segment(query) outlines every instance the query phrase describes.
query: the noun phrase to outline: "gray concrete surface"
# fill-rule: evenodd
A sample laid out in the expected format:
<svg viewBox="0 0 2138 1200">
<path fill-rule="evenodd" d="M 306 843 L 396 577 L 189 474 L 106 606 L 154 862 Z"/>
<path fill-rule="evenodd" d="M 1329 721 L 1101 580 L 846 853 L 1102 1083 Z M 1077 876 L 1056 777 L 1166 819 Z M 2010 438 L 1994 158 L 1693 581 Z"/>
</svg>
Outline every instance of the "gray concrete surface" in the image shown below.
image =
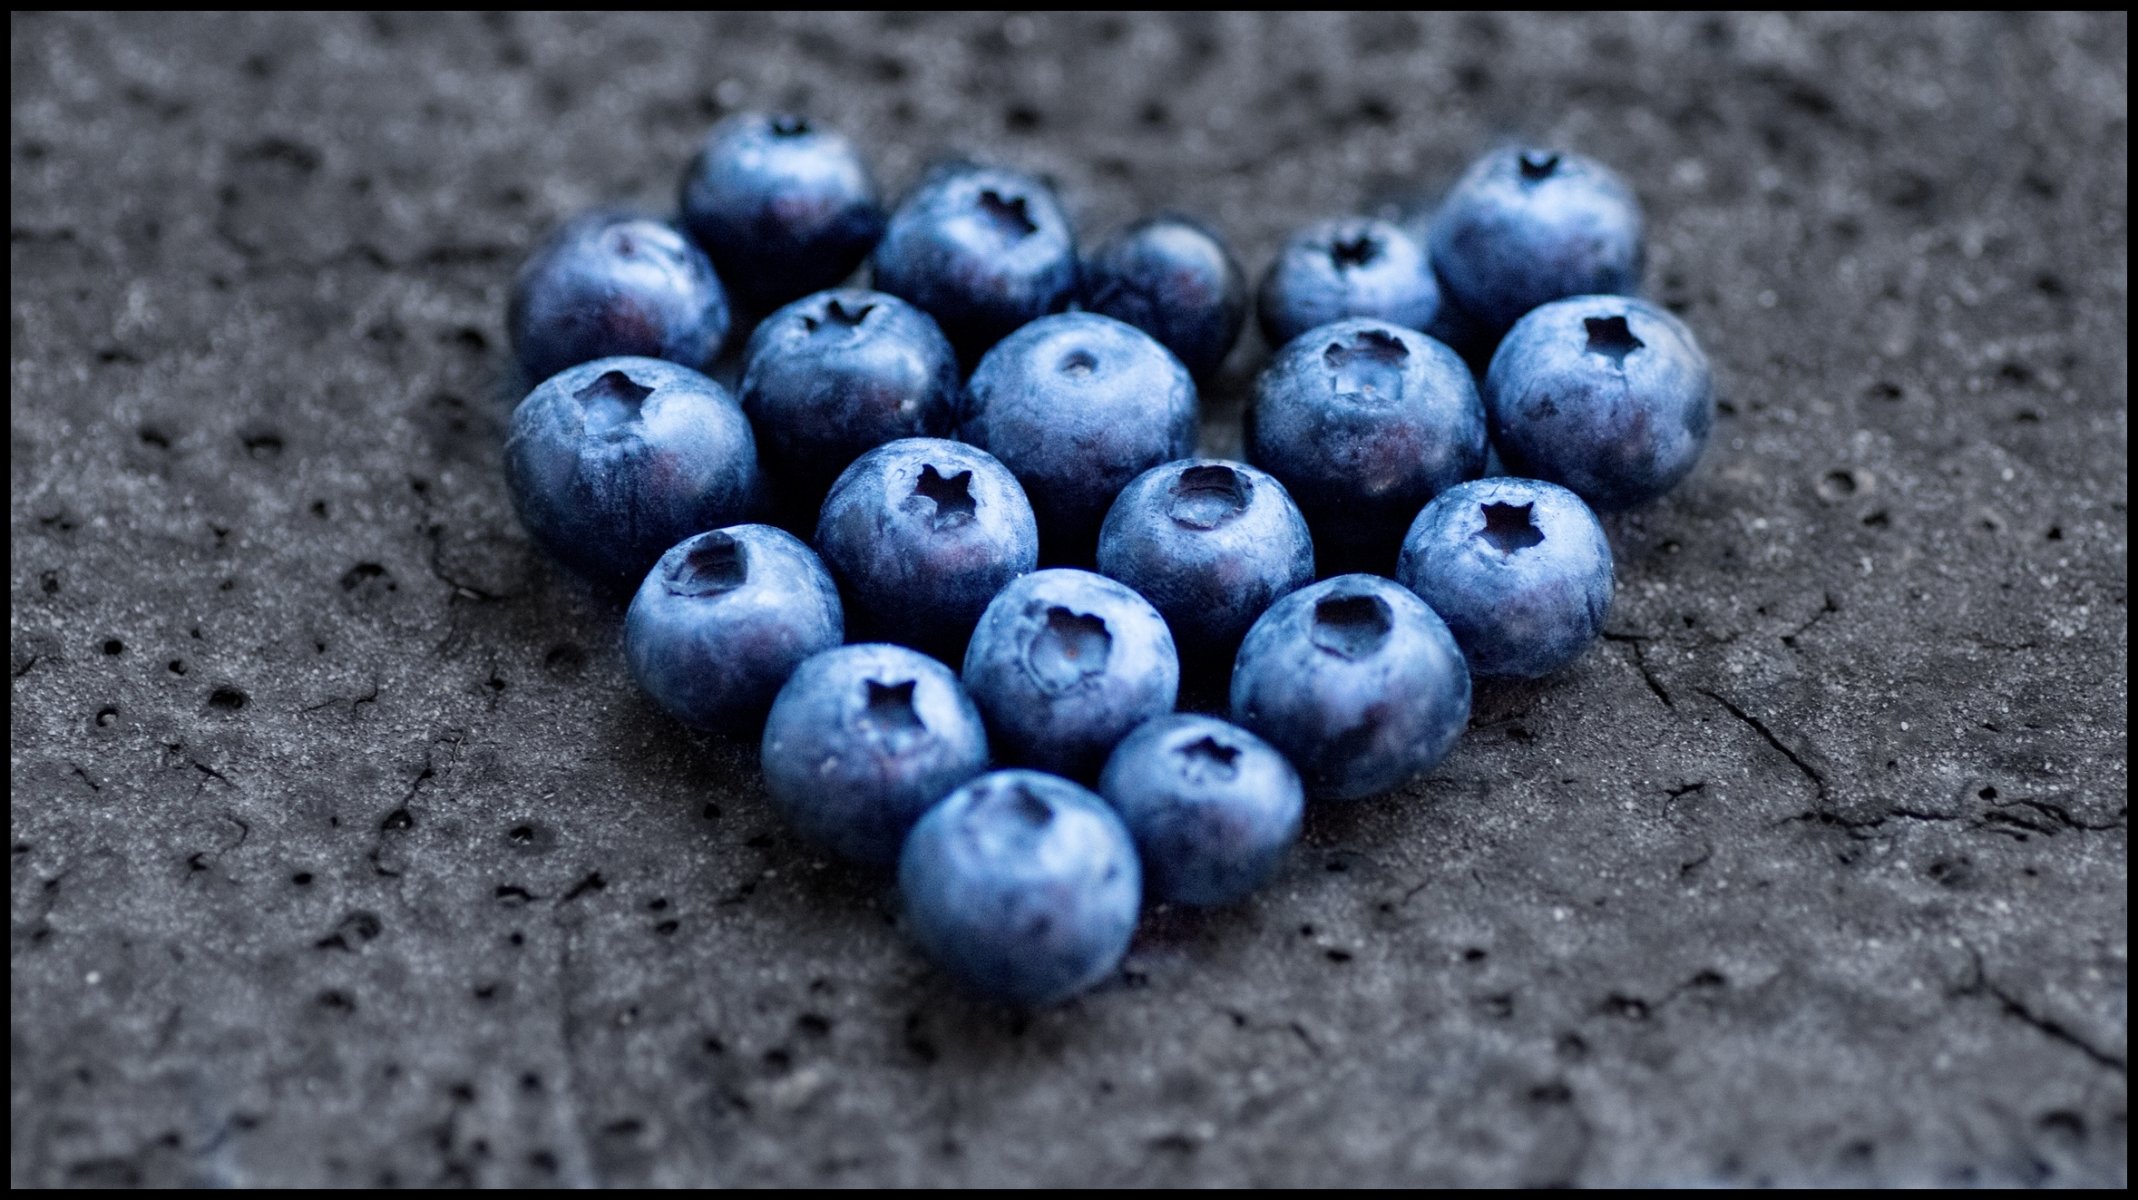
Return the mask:
<svg viewBox="0 0 2138 1200">
<path fill-rule="evenodd" d="M 15 1185 L 2122 1183 L 2127 1175 L 2127 17 L 1358 17 L 20 18 L 11 19 L 11 1180 Z M 504 287 L 531 238 L 596 201 L 664 203 L 699 131 L 730 109 L 795 104 L 855 133 L 896 188 L 939 151 L 976 151 L 1055 174 L 1089 235 L 1163 205 L 1215 219 L 1258 271 L 1286 230 L 1327 213 L 1415 204 L 1497 137 L 1523 131 L 1596 153 L 1634 181 L 1653 221 L 1652 290 L 1691 322 L 1715 359 L 1724 405 L 1711 455 L 1681 493 L 1611 525 L 1622 581 L 1609 639 L 1559 679 L 1481 691 L 1471 736 L 1432 779 L 1400 796 L 1317 811 L 1291 867 L 1255 901 L 1216 915 L 1152 912 L 1118 978 L 1065 1008 L 1021 1019 L 961 999 L 908 948 L 883 882 L 811 858 L 769 816 L 750 750 L 685 737 L 631 690 L 617 652 L 618 613 L 532 555 L 499 483 Z M 1210 399 L 1210 449 L 1235 449 L 1238 396 L 1264 350 L 1247 345 Z"/>
</svg>

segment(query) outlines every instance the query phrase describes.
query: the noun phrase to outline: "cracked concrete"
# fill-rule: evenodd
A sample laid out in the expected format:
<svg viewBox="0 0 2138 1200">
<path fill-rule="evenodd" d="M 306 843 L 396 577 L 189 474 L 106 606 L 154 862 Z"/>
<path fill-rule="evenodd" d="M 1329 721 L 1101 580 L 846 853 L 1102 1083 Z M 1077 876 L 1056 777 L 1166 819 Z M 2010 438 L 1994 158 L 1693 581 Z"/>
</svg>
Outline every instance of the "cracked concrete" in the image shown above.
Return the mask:
<svg viewBox="0 0 2138 1200">
<path fill-rule="evenodd" d="M 2127 1161 L 2127 17 L 2103 16 L 838 16 L 689 18 L 16 16 L 11 23 L 11 1183 L 35 1185 L 1346 1184 L 2125 1184 Z M 620 612 L 531 553 L 499 483 L 500 432 L 515 396 L 500 325 L 509 273 L 542 229 L 598 201 L 665 206 L 697 133 L 727 110 L 798 105 L 854 134 L 896 188 L 939 152 L 977 152 L 1054 174 L 1087 237 L 1168 205 L 1216 222 L 1257 272 L 1292 227 L 1348 210 L 1408 213 L 1503 133 L 1563 140 L 1623 170 L 1652 219 L 1651 294 L 1687 319 L 1714 358 L 1723 408 L 1708 460 L 1667 502 L 1609 520 L 1621 586 L 1606 641 L 1553 680 L 1479 687 L 1472 731 L 1433 778 L 1396 796 L 1312 812 L 1302 847 L 1266 892 L 1222 913 L 1150 912 L 1118 977 L 1061 1010 L 1017 1017 L 959 997 L 903 941 L 886 882 L 810 857 L 766 810 L 751 748 L 684 736 L 629 687 L 616 640 Z M 1265 348 L 1250 343 L 1206 396 L 1205 451 L 1237 453 L 1239 403 Z"/>
</svg>

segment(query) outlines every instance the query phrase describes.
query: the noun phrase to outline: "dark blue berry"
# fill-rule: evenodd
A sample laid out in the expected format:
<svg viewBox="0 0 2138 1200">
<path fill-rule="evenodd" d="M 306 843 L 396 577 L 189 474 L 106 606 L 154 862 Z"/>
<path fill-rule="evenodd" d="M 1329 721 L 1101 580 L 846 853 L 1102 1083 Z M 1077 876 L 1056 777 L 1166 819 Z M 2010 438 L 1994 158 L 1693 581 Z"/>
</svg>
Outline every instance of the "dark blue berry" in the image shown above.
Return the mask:
<svg viewBox="0 0 2138 1200">
<path fill-rule="evenodd" d="M 861 155 L 845 136 L 800 116 L 745 113 L 725 119 L 711 130 L 684 176 L 680 199 L 682 222 L 718 267 L 722 279 L 759 311 L 843 282 L 882 237 L 886 219 L 877 187 Z"/>
<path fill-rule="evenodd" d="M 987 721 L 998 759 L 1084 780 L 1094 779 L 1113 747 L 1139 723 L 1172 710 L 1178 696 L 1179 668 L 1175 644 L 1163 618 L 1141 596 L 1116 581 L 1084 571 L 1053 568 L 1027 575 L 1008 585 L 988 606 L 968 646 L 962 678 Z"/>
<path fill-rule="evenodd" d="M 1385 221 L 1355 217 L 1323 221 L 1304 229 L 1287 241 L 1261 281 L 1256 308 L 1265 340 L 1275 349 L 1316 327 L 1349 318 L 1373 318 L 1440 337 L 1441 290 L 1424 247 L 1398 227 Z"/>
<path fill-rule="evenodd" d="M 1144 723 L 1116 748 L 1100 777 L 1099 792 L 1117 809 L 1135 841 L 1151 895 L 1160 900 L 1193 905 L 1221 905 L 1243 898 L 1272 876 L 1300 832 L 1304 801 L 1300 777 L 1280 753 L 1255 735 L 1214 717 L 1175 713 Z"/>
<path fill-rule="evenodd" d="M 1129 483 L 1112 506 L 1099 534 L 1097 570 L 1124 583 L 1151 602 L 1167 620 L 1185 661 L 1228 664 L 1251 623 L 1276 599 L 1313 581 L 1316 560 L 1308 526 L 1281 483 L 1265 472 L 1243 464 L 1213 459 L 1182 459 L 1150 469 Z"/>
<path fill-rule="evenodd" d="M 1355 799 L 1395 789 L 1435 766 L 1452 749 L 1468 722 L 1471 692 L 1470 672 L 1447 626 L 1423 601 L 1388 578 L 1347 574 L 1297 591 L 1274 604 L 1246 635 L 1235 666 L 1230 695 L 1232 720 L 1272 743 L 1298 769 L 1310 798 Z"/>
<path fill-rule="evenodd" d="M 1431 255 L 1448 298 L 1495 337 L 1533 308 L 1564 297 L 1603 293 L 1630 293 L 1640 285 L 1644 253 L 1642 218 L 1637 199 L 1619 177 L 1601 164 L 1581 155 L 1533 147 L 1509 147 L 1492 153 L 1472 166 L 1444 199 L 1430 225 Z"/>
<path fill-rule="evenodd" d="M 539 245 L 515 277 L 508 306 L 508 333 L 525 378 L 538 381 L 574 365 L 612 356 L 652 356 L 703 370 L 716 359 L 730 327 L 729 301 L 709 259 L 687 237 L 665 222 L 620 211 L 588 213 L 565 224 Z"/>
<path fill-rule="evenodd" d="M 1215 374 L 1238 338 L 1246 318 L 1248 301 L 1245 276 L 1237 261 L 1216 233 L 1188 217 L 1169 214 L 1147 219 L 1124 229 L 1085 259 L 1081 300 L 1084 308 L 1138 327 L 1172 351 L 1198 380 Z"/>
<path fill-rule="evenodd" d="M 655 560 L 677 542 L 694 533 L 747 518 L 758 501 L 759 478 L 755 445 L 746 416 L 718 383 L 692 369 L 654 358 L 606 358 L 572 367 L 537 386 L 514 411 L 505 448 L 505 477 L 517 513 L 533 540 L 549 554 L 595 582 L 614 587 L 635 586 Z"/>
<path fill-rule="evenodd" d="M 1623 296 L 1582 296 L 1555 302 L 1532 311 L 1503 339 L 1485 376 L 1484 391 L 1494 443 L 1511 471 L 1564 485 L 1599 510 L 1625 509 L 1660 497 L 1689 474 L 1704 448 L 1714 417 L 1713 383 L 1709 363 L 1687 326 L 1658 306 Z"/>
<path fill-rule="evenodd" d="M 771 806 L 809 843 L 859 863 L 893 865 L 908 831 L 927 809 L 987 768 L 988 751 L 981 718 L 953 671 L 931 658 L 897 645 L 863 644 L 830 649 L 803 662 L 780 690 L 770 710 L 761 744 L 761 759 Z"/>
<path fill-rule="evenodd" d="M 1067 780 L 1025 769 L 986 774 L 955 791 L 923 816 L 905 842 L 897 874 L 908 928 L 929 958 L 960 985 L 988 999 L 1023 1008 L 1059 1003 L 1111 974 L 1129 945 L 1141 903 L 1141 872 L 1130 836 L 1113 810 L 1101 798 Z"/>
<path fill-rule="evenodd" d="M 1311 525 L 1322 569 L 1391 569 L 1403 532 L 1423 504 L 1440 491 L 1479 474 L 1486 456 L 1484 411 L 1469 369 L 1452 350 L 1423 334 L 1383 321 L 1359 318 L 1322 327 L 1287 344 L 1258 377 L 1249 418 L 1250 459 L 1283 482 Z"/>
<path fill-rule="evenodd" d="M 766 713 L 781 687 L 804 660 L 843 641 L 842 611 L 836 587 L 810 548 L 782 530 L 766 525 L 741 525 L 699 534 L 668 550 L 647 576 L 628 609 L 625 627 L 626 660 L 635 679 L 651 698 L 677 720 L 696 728 L 737 737 L 758 735 Z"/>
<path fill-rule="evenodd" d="M 854 628 L 866 636 L 918 647 L 954 663 L 961 662 L 966 641 L 990 601 L 1011 581 L 1035 569 L 1039 540 L 1033 512 L 1018 481 L 988 453 L 970 445 L 935 439 L 906 439 L 886 444 L 858 458 L 837 480 L 823 506 L 814 537 L 816 547 L 843 588 Z"/>
<path fill-rule="evenodd" d="M 993 453 L 1022 482 L 1039 520 L 1044 554 L 1052 561 L 1089 561 L 1098 526 L 1120 489 L 1145 469 L 1189 454 L 1196 434 L 1197 391 L 1184 365 L 1148 335 L 1121 322 L 1092 313 L 1069 313 L 1036 320 L 989 350 L 967 383 L 958 437 Z"/>
<path fill-rule="evenodd" d="M 1023 324 L 1063 308 L 1075 295 L 1077 276 L 1075 233 L 1050 187 L 1033 177 L 1003 168 L 955 162 L 932 171 L 894 213 L 872 259 L 875 287 L 906 299 L 932 315 L 968 363 Z"/>
<path fill-rule="evenodd" d="M 760 324 L 748 343 L 739 399 L 756 429 L 766 469 L 812 510 L 836 475 L 863 452 L 900 438 L 947 436 L 954 428 L 960 381 L 954 352 L 928 315 L 888 294 L 856 289 L 823 291 L 783 307 Z"/>
<path fill-rule="evenodd" d="M 1396 577 L 1444 618 L 1475 675 L 1538 678 L 1571 663 L 1602 630 L 1613 596 L 1613 560 L 1603 529 L 1581 498 L 1561 486 L 1532 479 L 1496 478 L 1464 483 L 1441 494 L 1419 514 L 1404 542 Z"/>
</svg>

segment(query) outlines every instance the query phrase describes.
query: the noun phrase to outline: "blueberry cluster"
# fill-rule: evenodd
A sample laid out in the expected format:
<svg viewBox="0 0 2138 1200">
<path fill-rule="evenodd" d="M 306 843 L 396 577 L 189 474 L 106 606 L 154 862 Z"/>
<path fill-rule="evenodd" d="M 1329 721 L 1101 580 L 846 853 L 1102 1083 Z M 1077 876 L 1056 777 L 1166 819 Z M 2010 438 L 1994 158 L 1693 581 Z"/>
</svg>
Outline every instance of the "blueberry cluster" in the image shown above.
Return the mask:
<svg viewBox="0 0 2138 1200">
<path fill-rule="evenodd" d="M 532 254 L 514 283 L 508 321 L 517 360 L 535 386 L 513 415 L 504 462 L 514 505 L 536 544 L 590 581 L 635 592 L 624 626 L 625 656 L 641 688 L 679 722 L 729 736 L 759 736 L 768 798 L 803 839 L 833 854 L 896 871 L 910 931 L 940 968 L 983 995 L 1022 1006 L 1058 1002 L 1111 973 L 1128 945 L 1144 896 L 1191 906 L 1232 903 L 1268 880 L 1299 833 L 1305 801 L 1358 799 L 1399 788 L 1439 764 L 1467 727 L 1473 675 L 1536 678 L 1570 664 L 1600 632 L 1614 592 L 1611 550 L 1594 511 L 1659 497 L 1693 468 L 1713 421 L 1710 368 L 1686 326 L 1640 298 L 1643 228 L 1633 193 L 1604 166 L 1573 154 L 1512 147 L 1479 160 L 1420 230 L 1358 217 L 1315 223 L 1286 242 L 1253 297 L 1272 355 L 1253 386 L 1246 463 L 1195 457 L 1199 388 L 1227 359 L 1248 318 L 1249 288 L 1235 257 L 1207 226 L 1173 214 L 1139 222 L 1087 255 L 1051 186 L 1007 167 L 956 162 L 933 169 L 893 211 L 851 142 L 800 117 L 743 114 L 714 128 L 684 176 L 677 221 L 602 210 L 567 223 Z M 735 323 L 729 295 L 756 323 L 735 396 L 706 375 Z M 1230 680 L 1228 719 L 1175 711 L 1184 673 Z M 841 287 L 867 258 L 875 290 Z"/>
</svg>

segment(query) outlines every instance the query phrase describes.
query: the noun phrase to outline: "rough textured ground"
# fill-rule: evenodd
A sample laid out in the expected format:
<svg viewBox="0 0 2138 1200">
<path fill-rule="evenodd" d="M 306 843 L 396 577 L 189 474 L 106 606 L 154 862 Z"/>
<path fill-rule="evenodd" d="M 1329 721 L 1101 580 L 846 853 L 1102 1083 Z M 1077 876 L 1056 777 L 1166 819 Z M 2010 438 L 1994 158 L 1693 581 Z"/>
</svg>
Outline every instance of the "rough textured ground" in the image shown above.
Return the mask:
<svg viewBox="0 0 2138 1200">
<path fill-rule="evenodd" d="M 265 19 L 18 17 L 11 20 L 11 1181 L 16 1184 L 2123 1183 L 2127 1169 L 2127 18 L 1295 18 Z M 500 486 L 503 289 L 542 229 L 599 200 L 665 203 L 695 135 L 722 112 L 796 104 L 858 135 L 895 189 L 939 151 L 972 150 L 1054 173 L 1088 233 L 1169 204 L 1214 218 L 1258 271 L 1288 228 L 1345 209 L 1415 205 L 1497 137 L 1523 131 L 1592 151 L 1634 180 L 1653 222 L 1652 290 L 1693 324 L 1716 361 L 1723 415 L 1703 469 L 1665 504 L 1612 523 L 1622 586 L 1608 641 L 1550 682 L 1482 690 L 1471 736 L 1433 778 L 1403 795 L 1316 812 L 1291 867 L 1255 901 L 1213 916 L 1153 912 L 1118 978 L 1065 1008 L 1021 1019 L 961 999 L 907 947 L 882 882 L 811 858 L 768 815 L 751 751 L 683 737 L 628 686 L 616 644 L 619 613 L 532 555 Z M 1227 421 L 1264 348 L 1245 345 L 1211 400 L 1210 448 L 1238 447 Z"/>
</svg>

